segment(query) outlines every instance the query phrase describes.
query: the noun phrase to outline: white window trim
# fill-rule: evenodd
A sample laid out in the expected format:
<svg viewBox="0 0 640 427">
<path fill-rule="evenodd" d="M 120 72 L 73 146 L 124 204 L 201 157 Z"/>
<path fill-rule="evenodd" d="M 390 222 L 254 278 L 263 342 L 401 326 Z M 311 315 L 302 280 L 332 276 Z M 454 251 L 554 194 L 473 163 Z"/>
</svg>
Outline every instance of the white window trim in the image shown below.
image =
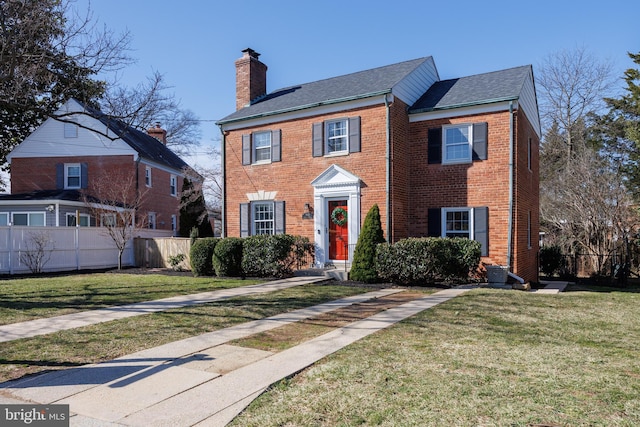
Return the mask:
<svg viewBox="0 0 640 427">
<path fill-rule="evenodd" d="M 446 228 L 447 220 L 447 212 L 468 212 L 469 216 L 469 234 L 468 238 L 473 240 L 474 236 L 474 209 L 465 207 L 451 207 L 447 208 L 441 208 L 441 237 L 448 237 Z"/>
<path fill-rule="evenodd" d="M 170 194 L 173 196 L 177 196 L 177 176 L 172 174 L 171 176 L 170 174 Z"/>
<path fill-rule="evenodd" d="M 152 168 L 149 166 L 145 166 L 145 185 L 148 187 L 152 187 Z"/>
<path fill-rule="evenodd" d="M 43 219 L 44 219 L 43 226 L 46 226 L 46 212 L 33 211 L 31 212 L 12 212 L 11 215 L 11 224 L 15 224 L 14 217 L 16 215 L 27 215 L 27 224 L 26 226 L 30 227 L 34 226 L 35 228 L 35 225 L 31 225 L 31 220 L 30 216 L 34 214 L 42 215 Z"/>
<path fill-rule="evenodd" d="M 324 152 L 326 157 L 344 155 L 349 153 L 349 139 L 350 135 L 349 122 L 349 118 L 340 119 L 328 120 L 324 122 Z M 345 135 L 343 136 L 346 140 L 346 146 L 344 150 L 340 150 L 332 151 L 329 150 L 329 125 L 338 122 L 345 122 Z"/>
<path fill-rule="evenodd" d="M 273 201 L 254 201 L 250 203 L 251 236 L 256 235 L 256 210 L 258 206 L 263 205 L 269 205 L 271 209 L 271 233 L 265 233 L 271 235 L 275 234 L 276 227 L 275 218 L 275 205 Z"/>
<path fill-rule="evenodd" d="M 442 129 L 442 164 L 461 164 L 472 163 L 473 155 L 473 124 L 469 123 L 462 124 L 457 124 L 443 125 Z M 446 140 L 447 130 L 454 129 L 465 128 L 465 126 L 468 130 L 468 156 L 463 159 L 457 159 L 449 160 L 447 157 L 447 147 Z M 465 145 L 463 144 L 455 144 L 458 145 Z"/>
<path fill-rule="evenodd" d="M 91 225 L 90 215 L 81 213 L 80 215 L 79 213 L 80 218 L 87 218 L 87 226 L 80 224 L 81 227 L 90 227 Z M 68 227 L 69 221 L 69 217 L 76 217 L 76 215 L 72 213 L 66 213 L 65 219 L 65 223 Z"/>
<path fill-rule="evenodd" d="M 82 165 L 79 163 L 64 163 L 64 189 L 78 189 L 82 188 Z M 70 179 L 69 170 L 72 167 L 77 167 L 79 171 L 78 181 L 80 185 L 74 186 L 69 185 L 69 177 Z"/>
<path fill-rule="evenodd" d="M 254 132 L 251 136 L 251 146 L 252 154 L 251 152 L 252 159 L 257 159 L 257 149 L 255 143 L 255 136 L 261 134 L 269 134 L 269 147 L 260 147 L 265 150 L 268 148 L 269 155 L 268 159 L 257 160 L 253 160 L 252 164 L 267 164 L 272 162 L 272 143 L 273 145 L 272 136 L 272 131 L 260 131 Z"/>
</svg>

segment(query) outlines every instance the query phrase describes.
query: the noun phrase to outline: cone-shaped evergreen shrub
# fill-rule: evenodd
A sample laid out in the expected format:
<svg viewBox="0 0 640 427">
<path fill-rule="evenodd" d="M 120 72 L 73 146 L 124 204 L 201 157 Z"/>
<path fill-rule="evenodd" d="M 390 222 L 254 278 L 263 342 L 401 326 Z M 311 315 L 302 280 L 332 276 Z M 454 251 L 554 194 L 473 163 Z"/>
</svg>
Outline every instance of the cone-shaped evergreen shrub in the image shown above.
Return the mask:
<svg viewBox="0 0 640 427">
<path fill-rule="evenodd" d="M 353 261 L 349 276 L 351 280 L 368 283 L 372 283 L 378 281 L 378 276 L 375 265 L 376 255 L 376 248 L 379 243 L 385 243 L 382 229 L 378 204 L 374 204 L 367 214 L 359 237 L 356 246 L 353 257 Z"/>
</svg>

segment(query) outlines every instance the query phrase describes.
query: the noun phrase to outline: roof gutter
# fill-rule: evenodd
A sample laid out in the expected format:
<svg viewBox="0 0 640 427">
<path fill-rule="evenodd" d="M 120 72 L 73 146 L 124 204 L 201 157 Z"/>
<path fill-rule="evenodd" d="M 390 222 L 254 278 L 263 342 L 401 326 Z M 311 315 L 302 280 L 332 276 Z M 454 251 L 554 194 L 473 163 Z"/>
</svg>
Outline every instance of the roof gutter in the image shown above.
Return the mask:
<svg viewBox="0 0 640 427">
<path fill-rule="evenodd" d="M 473 102 L 463 103 L 448 105 L 440 107 L 432 107 L 417 109 L 412 109 L 408 112 L 411 114 L 414 114 L 446 110 L 477 106 L 509 101 L 513 102 L 520 98 L 517 96 L 508 96 L 510 97 L 495 98 L 478 102 Z"/>
<path fill-rule="evenodd" d="M 386 89 L 381 91 L 360 95 L 335 99 L 308 104 L 300 106 L 271 111 L 239 118 L 226 120 L 221 120 L 215 123 L 222 129 L 223 125 L 249 120 L 262 118 L 286 113 L 314 108 L 327 105 L 330 105 L 374 97 L 391 93 L 391 89 Z"/>
</svg>

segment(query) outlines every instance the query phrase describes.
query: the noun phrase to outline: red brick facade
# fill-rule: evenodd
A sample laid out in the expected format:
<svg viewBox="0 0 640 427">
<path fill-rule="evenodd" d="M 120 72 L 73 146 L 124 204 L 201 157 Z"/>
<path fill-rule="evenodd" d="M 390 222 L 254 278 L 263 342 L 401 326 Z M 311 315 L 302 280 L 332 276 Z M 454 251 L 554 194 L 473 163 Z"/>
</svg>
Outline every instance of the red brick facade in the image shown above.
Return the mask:
<svg viewBox="0 0 640 427">
<path fill-rule="evenodd" d="M 163 230 L 172 230 L 172 215 L 176 216 L 176 224 L 178 224 L 179 204 L 179 195 L 183 182 L 182 178 L 162 169 L 134 161 L 133 156 L 125 155 L 118 156 L 59 157 L 45 158 L 13 158 L 11 165 L 11 194 L 25 193 L 38 190 L 54 190 L 58 188 L 59 182 L 57 164 L 78 163 L 87 165 L 87 175 L 88 179 L 84 191 L 91 195 L 97 195 L 97 187 L 104 184 L 119 185 L 123 188 L 139 189 L 141 196 L 140 210 L 136 214 L 144 225 L 148 226 L 148 212 L 154 212 L 156 216 L 156 228 Z M 147 187 L 145 183 L 145 173 L 148 166 L 151 171 L 151 186 Z M 170 186 L 172 174 L 175 177 L 176 187 L 176 194 L 172 196 Z M 132 195 L 129 200 L 134 200 Z"/>
</svg>

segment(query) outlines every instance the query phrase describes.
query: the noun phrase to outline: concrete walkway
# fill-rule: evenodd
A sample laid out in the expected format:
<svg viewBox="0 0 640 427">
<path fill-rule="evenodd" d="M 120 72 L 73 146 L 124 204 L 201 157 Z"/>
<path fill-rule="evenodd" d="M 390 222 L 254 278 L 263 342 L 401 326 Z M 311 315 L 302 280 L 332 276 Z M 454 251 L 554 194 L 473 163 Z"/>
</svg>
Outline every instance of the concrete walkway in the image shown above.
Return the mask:
<svg viewBox="0 0 640 427">
<path fill-rule="evenodd" d="M 229 341 L 241 338 L 374 298 L 378 298 L 402 291 L 398 289 L 385 289 L 349 297 L 323 304 L 246 323 L 146 350 L 107 362 L 44 374 L 0 384 L 0 403 L 68 404 L 72 415 L 70 426 L 224 426 L 229 422 L 270 385 L 307 367 L 324 357 L 358 340 L 465 292 L 473 287 L 461 287 L 441 291 L 395 307 L 337 329 L 287 350 L 277 353 L 229 345 Z M 294 286 L 306 278 L 295 278 L 284 281 Z"/>
<path fill-rule="evenodd" d="M 188 295 L 184 295 L 133 304 L 81 312 L 54 317 L 45 318 L 0 326 L 0 342 L 3 342 L 47 334 L 63 330 L 76 328 L 104 322 L 161 311 L 217 301 L 235 297 L 271 292 L 293 287 L 326 280 L 324 277 L 305 276 L 272 281 L 260 284 L 233 288 Z"/>
</svg>

